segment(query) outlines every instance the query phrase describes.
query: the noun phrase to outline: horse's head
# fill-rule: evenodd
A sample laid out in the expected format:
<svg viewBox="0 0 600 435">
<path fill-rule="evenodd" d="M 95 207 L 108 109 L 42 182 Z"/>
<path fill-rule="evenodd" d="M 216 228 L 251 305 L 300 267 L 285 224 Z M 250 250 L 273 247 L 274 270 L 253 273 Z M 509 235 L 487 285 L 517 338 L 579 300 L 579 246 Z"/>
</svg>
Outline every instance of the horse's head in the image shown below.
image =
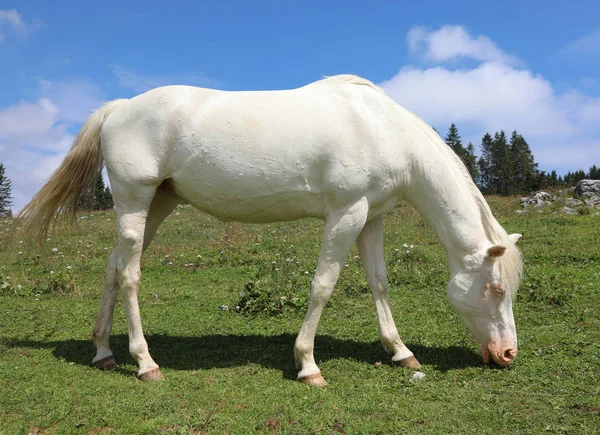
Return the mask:
<svg viewBox="0 0 600 435">
<path fill-rule="evenodd" d="M 519 284 L 522 265 L 520 255 L 515 245 L 516 241 L 520 238 L 520 234 L 511 234 L 503 245 L 491 244 L 478 252 L 465 258 L 460 270 L 453 275 L 447 287 L 447 294 L 450 302 L 478 341 L 483 359 L 487 365 L 492 360 L 503 368 L 513 362 L 517 352 L 517 337 L 512 308 L 512 299 Z"/>
</svg>

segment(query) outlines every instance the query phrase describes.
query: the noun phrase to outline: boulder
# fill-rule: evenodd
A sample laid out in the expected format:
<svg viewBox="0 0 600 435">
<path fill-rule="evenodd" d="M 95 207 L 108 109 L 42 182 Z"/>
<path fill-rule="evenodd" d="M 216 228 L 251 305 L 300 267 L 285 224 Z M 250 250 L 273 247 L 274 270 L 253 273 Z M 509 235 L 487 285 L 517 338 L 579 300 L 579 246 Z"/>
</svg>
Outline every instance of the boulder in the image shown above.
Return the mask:
<svg viewBox="0 0 600 435">
<path fill-rule="evenodd" d="M 595 196 L 600 190 L 600 180 L 592 180 L 584 179 L 586 180 L 581 180 L 576 184 L 575 191 L 579 196 Z"/>
<path fill-rule="evenodd" d="M 596 196 L 592 196 L 589 198 L 584 200 L 585 205 L 589 206 L 591 208 L 599 208 L 600 210 L 600 197 Z"/>
<path fill-rule="evenodd" d="M 533 198 L 537 200 L 543 200 L 541 201 L 547 200 L 551 200 L 553 199 L 552 195 L 546 192 L 540 191 L 535 194 Z"/>
<path fill-rule="evenodd" d="M 578 207 L 583 205 L 583 202 L 579 200 L 572 198 L 570 198 L 565 201 L 565 205 L 568 207 Z"/>
<path fill-rule="evenodd" d="M 564 213 L 570 215 L 575 215 L 579 213 L 575 210 L 571 208 L 565 206 L 560 210 Z"/>
</svg>

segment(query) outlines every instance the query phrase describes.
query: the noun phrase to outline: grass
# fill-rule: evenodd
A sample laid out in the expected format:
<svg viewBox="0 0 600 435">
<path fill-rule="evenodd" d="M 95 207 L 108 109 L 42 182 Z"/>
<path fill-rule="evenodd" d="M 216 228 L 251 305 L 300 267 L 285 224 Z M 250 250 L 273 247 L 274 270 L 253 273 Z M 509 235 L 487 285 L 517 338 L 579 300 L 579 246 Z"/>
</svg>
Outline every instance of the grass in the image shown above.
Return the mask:
<svg viewBox="0 0 600 435">
<path fill-rule="evenodd" d="M 520 346 L 518 358 L 508 369 L 498 370 L 482 364 L 476 344 L 449 305 L 444 294 L 448 271 L 443 250 L 432 232 L 409 206 L 399 206 L 386 219 L 386 256 L 393 311 L 403 339 L 421 362 L 426 378 L 411 384 L 412 371 L 394 367 L 378 342 L 377 323 L 357 251 L 353 250 L 320 323 L 315 348 L 316 360 L 330 385 L 320 390 L 296 382 L 292 347 L 303 318 L 311 280 L 316 264 L 323 222 L 312 220 L 263 226 L 219 222 L 188 207 L 180 207 L 165 222 L 142 260 L 141 314 L 150 350 L 168 381 L 146 384 L 134 378 L 137 368 L 128 353 L 127 330 L 121 302 L 116 307 L 112 347 L 120 367 L 113 372 L 100 372 L 90 365 L 95 349 L 89 338 L 95 319 L 106 258 L 116 242 L 115 219 L 113 212 L 84 214 L 76 225 L 51 236 L 47 251 L 9 239 L 17 223 L 7 219 L 0 222 L 0 433 L 287 433 L 296 434 L 367 433 L 600 433 L 600 217 L 596 214 L 569 216 L 548 212 L 517 215 L 518 198 L 489 197 L 493 211 L 507 230 L 525 234 L 519 243 L 525 257 L 525 278 L 514 307 Z M 245 301 L 240 292 L 252 303 L 239 313 L 234 307 Z"/>
</svg>

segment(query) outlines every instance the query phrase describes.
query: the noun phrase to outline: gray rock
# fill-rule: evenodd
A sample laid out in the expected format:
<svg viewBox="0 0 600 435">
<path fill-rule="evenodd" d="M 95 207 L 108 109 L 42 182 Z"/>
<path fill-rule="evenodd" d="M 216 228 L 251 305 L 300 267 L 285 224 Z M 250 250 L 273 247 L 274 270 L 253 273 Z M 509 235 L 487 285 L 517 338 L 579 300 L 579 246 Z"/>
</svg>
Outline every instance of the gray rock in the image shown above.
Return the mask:
<svg viewBox="0 0 600 435">
<path fill-rule="evenodd" d="M 579 213 L 575 210 L 571 208 L 565 206 L 560 210 L 564 213 L 570 215 L 575 215 Z"/>
<path fill-rule="evenodd" d="M 580 180 L 575 187 L 575 191 L 578 195 L 583 196 L 595 196 L 600 190 L 600 180 L 589 180 Z"/>
<path fill-rule="evenodd" d="M 539 200 L 550 200 L 552 199 L 552 195 L 546 192 L 540 191 L 535 194 L 533 198 Z"/>
<path fill-rule="evenodd" d="M 568 207 L 578 207 L 583 205 L 583 202 L 579 200 L 572 198 L 570 198 L 565 201 L 565 205 Z"/>
<path fill-rule="evenodd" d="M 585 205 L 592 208 L 600 208 L 600 197 L 596 196 L 592 196 L 589 198 L 584 200 Z"/>
<path fill-rule="evenodd" d="M 418 381 L 422 379 L 426 376 L 425 373 L 418 371 L 414 373 L 409 381 L 410 384 L 413 384 Z"/>
</svg>

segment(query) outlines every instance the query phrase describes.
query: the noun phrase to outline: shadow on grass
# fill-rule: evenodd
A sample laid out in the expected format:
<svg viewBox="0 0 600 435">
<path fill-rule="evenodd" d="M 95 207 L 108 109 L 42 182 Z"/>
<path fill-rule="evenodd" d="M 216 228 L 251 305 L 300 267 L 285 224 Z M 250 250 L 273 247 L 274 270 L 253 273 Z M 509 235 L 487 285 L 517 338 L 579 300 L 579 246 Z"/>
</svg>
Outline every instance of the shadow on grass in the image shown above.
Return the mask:
<svg viewBox="0 0 600 435">
<path fill-rule="evenodd" d="M 210 335 L 195 337 L 182 337 L 162 335 L 146 335 L 152 357 L 161 367 L 179 370 L 188 370 L 235 367 L 253 363 L 268 368 L 281 370 L 284 378 L 295 379 L 297 372 L 294 365 L 293 348 L 296 335 L 286 333 L 272 336 L 254 335 Z M 351 359 L 369 364 L 377 362 L 391 363 L 391 356 L 384 352 L 379 342 L 367 343 L 335 338 L 328 335 L 318 335 L 315 340 L 315 358 L 318 364 L 333 359 Z M 436 370 L 444 372 L 448 370 L 482 366 L 482 361 L 478 354 L 467 348 L 458 346 L 438 347 L 406 343 L 423 365 L 431 365 Z M 73 363 L 89 366 L 94 355 L 94 345 L 90 340 L 73 340 L 59 341 L 4 340 L 3 344 L 10 347 L 21 347 L 43 349 L 52 349 L 53 356 Z M 128 352 L 128 335 L 122 334 L 111 336 L 111 346 L 118 362 L 123 363 L 135 363 Z M 125 374 L 132 375 L 127 370 L 119 370 Z"/>
</svg>

